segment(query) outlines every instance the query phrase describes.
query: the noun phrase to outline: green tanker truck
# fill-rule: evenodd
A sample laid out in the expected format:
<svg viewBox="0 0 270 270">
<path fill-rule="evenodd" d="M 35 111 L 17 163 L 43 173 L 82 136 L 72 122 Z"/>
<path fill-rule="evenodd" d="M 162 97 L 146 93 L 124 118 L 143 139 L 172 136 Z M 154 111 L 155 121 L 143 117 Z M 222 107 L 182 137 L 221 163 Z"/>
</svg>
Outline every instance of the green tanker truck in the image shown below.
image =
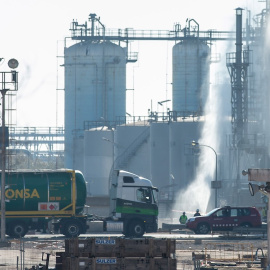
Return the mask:
<svg viewBox="0 0 270 270">
<path fill-rule="evenodd" d="M 86 199 L 86 184 L 82 173 L 78 171 L 64 169 L 53 171 L 49 170 L 35 171 L 22 171 L 6 172 L 5 179 L 6 184 L 5 188 L 6 210 L 5 214 L 6 218 L 6 234 L 12 237 L 22 237 L 27 233 L 29 229 L 43 229 L 51 219 L 58 221 L 55 225 L 60 232 L 68 237 L 85 233 L 87 228 L 86 222 L 87 216 L 83 215 L 83 211 Z"/>
<path fill-rule="evenodd" d="M 97 220 L 97 217 L 89 216 L 83 214 L 87 193 L 85 180 L 81 172 L 67 169 L 60 170 L 22 171 L 5 172 L 6 184 L 5 189 L 6 209 L 5 213 L 6 219 L 6 232 L 9 236 L 17 238 L 22 237 L 27 233 L 29 229 L 42 229 L 47 226 L 49 221 L 53 221 L 54 229 L 68 237 L 74 237 L 87 232 L 88 226 L 91 226 L 91 221 Z M 156 191 L 159 191 L 152 184 L 150 180 L 138 176 L 129 172 L 123 171 L 115 170 L 111 178 L 110 201 L 110 215 L 107 217 L 99 217 L 103 224 L 104 231 L 115 232 L 120 232 L 127 236 L 141 237 L 145 232 L 156 232 L 158 225 L 158 211 Z"/>
</svg>

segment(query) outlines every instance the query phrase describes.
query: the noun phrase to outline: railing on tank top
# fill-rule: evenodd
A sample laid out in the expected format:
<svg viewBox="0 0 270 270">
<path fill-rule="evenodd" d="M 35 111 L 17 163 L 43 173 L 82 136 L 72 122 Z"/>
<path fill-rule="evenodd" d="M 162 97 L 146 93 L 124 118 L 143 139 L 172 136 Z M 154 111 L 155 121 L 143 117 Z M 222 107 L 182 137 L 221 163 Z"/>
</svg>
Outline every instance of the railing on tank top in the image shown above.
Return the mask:
<svg viewBox="0 0 270 270">
<path fill-rule="evenodd" d="M 84 130 L 95 129 L 109 128 L 109 129 L 114 128 L 117 126 L 132 126 L 130 125 L 139 126 L 147 126 L 151 123 L 156 122 L 162 122 L 166 123 L 171 122 L 186 122 L 184 121 L 193 122 L 197 122 L 205 119 L 201 112 L 185 111 L 168 111 L 166 112 L 149 112 L 149 116 L 118 116 L 115 121 L 84 121 Z"/>
</svg>

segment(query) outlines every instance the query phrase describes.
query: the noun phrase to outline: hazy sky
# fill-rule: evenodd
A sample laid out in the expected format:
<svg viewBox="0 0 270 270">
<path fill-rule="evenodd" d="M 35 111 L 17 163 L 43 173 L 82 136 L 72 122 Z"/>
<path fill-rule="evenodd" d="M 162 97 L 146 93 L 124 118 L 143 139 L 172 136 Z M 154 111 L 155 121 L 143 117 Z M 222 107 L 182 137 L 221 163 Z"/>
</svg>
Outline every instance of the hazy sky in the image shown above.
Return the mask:
<svg viewBox="0 0 270 270">
<path fill-rule="evenodd" d="M 235 18 L 235 8 L 240 7 L 255 10 L 254 15 L 265 7 L 265 3 L 261 3 L 256 0 L 169 0 L 165 1 L 143 0 L 134 1 L 118 0 L 113 1 L 107 0 L 90 1 L 80 0 L 75 1 L 65 0 L 0 0 L 1 5 L 0 28 L 1 41 L 0 46 L 0 54 L 5 60 L 0 63 L 0 71 L 8 71 L 7 63 L 10 58 L 16 58 L 19 62 L 19 88 L 16 107 L 17 117 L 12 121 L 19 126 L 63 126 L 62 101 L 64 91 L 56 92 L 58 70 L 64 69 L 58 66 L 62 59 L 57 63 L 57 56 L 63 56 L 63 38 L 70 36 L 69 28 L 73 18 L 80 23 L 87 21 L 90 13 L 95 13 L 101 18 L 101 22 L 108 28 L 133 28 L 137 30 L 149 29 L 156 30 L 173 30 L 174 23 L 180 23 L 183 28 L 187 18 L 196 20 L 200 25 L 200 30 L 214 29 L 219 30 L 234 30 Z M 139 52 L 139 61 L 135 64 L 128 64 L 127 88 L 134 88 L 134 98 L 132 90 L 127 92 L 128 97 L 127 112 L 137 115 L 147 115 L 147 109 L 152 105 L 154 110 L 159 109 L 156 102 L 170 98 L 172 77 L 171 68 L 171 59 L 173 42 L 149 41 L 141 41 L 130 44 L 132 49 Z M 60 79 L 57 84 L 62 88 L 63 84 Z"/>
</svg>

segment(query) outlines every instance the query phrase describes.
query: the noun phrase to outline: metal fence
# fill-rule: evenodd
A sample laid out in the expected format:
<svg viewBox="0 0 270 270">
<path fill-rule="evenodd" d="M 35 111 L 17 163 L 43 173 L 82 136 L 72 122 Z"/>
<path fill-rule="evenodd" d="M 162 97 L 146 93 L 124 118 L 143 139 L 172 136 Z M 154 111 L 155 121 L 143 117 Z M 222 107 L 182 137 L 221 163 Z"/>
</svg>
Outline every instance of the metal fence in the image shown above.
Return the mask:
<svg viewBox="0 0 270 270">
<path fill-rule="evenodd" d="M 22 238 L 17 240 L 11 240 L 8 247 L 0 247 L 0 270 L 18 270 L 33 269 L 32 267 L 36 267 L 41 264 L 46 266 L 46 261 L 49 257 L 49 267 L 54 267 L 56 263 L 56 252 L 62 251 L 64 250 L 63 241 L 47 240 L 37 240 L 33 239 L 30 241 Z M 40 268 L 33 268 L 38 269 Z"/>
<path fill-rule="evenodd" d="M 255 261 L 255 252 L 254 247 L 252 243 L 242 242 L 233 243 L 227 242 L 224 242 L 220 243 L 209 243 L 205 245 L 204 254 L 205 252 L 204 261 L 206 265 L 209 261 L 214 262 L 235 262 L 240 263 L 247 262 L 251 262 Z"/>
</svg>

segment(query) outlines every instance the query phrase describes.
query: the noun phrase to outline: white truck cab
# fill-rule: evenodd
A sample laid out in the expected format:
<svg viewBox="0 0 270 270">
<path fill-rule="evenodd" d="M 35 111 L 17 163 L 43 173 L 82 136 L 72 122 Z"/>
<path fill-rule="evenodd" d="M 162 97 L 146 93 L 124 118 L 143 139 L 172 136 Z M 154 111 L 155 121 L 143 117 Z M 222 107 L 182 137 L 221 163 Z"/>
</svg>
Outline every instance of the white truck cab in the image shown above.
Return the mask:
<svg viewBox="0 0 270 270">
<path fill-rule="evenodd" d="M 123 223 L 123 233 L 127 236 L 133 236 L 140 237 L 146 232 L 156 232 L 158 225 L 157 221 L 158 215 L 158 209 L 156 192 L 159 190 L 153 186 L 151 181 L 147 179 L 126 171 L 120 170 L 115 172 L 112 182 L 111 189 L 111 214 L 113 219 Z"/>
</svg>

